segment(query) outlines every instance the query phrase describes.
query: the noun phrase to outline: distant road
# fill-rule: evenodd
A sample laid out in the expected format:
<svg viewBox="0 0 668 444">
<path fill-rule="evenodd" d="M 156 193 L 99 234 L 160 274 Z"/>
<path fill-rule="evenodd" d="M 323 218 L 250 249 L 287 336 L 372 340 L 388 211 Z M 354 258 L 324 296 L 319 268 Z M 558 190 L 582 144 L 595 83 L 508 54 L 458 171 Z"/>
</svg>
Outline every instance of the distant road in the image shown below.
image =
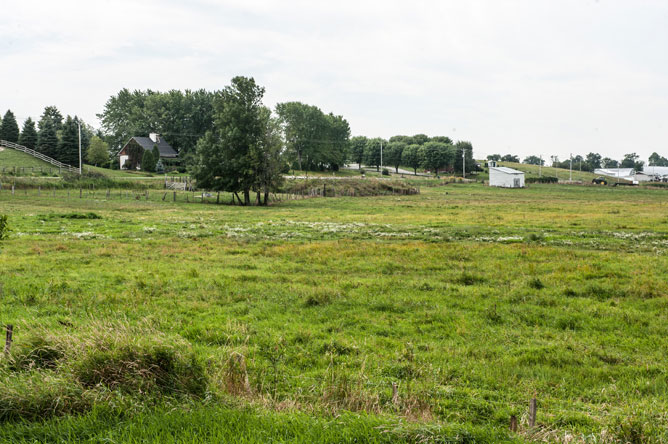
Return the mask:
<svg viewBox="0 0 668 444">
<path fill-rule="evenodd" d="M 406 175 L 415 176 L 414 172 L 400 168 L 399 168 L 397 173 L 393 167 L 384 166 L 383 168 L 387 168 L 391 174 L 401 174 Z M 343 169 L 354 170 L 359 170 L 359 164 L 353 163 L 354 164 L 349 164 L 342 167 Z M 416 176 L 432 176 L 431 174 L 418 172 Z M 362 168 L 369 169 L 375 169 L 375 167 L 367 167 L 362 164 Z"/>
</svg>

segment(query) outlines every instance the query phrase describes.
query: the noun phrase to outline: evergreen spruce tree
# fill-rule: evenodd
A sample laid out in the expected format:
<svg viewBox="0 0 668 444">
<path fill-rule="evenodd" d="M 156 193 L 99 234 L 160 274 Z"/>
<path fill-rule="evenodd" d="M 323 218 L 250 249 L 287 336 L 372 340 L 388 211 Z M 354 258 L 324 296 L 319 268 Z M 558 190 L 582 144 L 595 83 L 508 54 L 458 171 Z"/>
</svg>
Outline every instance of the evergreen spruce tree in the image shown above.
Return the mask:
<svg viewBox="0 0 668 444">
<path fill-rule="evenodd" d="M 37 141 L 38 137 L 34 121 L 29 117 L 24 123 L 23 128 L 19 137 L 19 144 L 24 146 L 28 148 L 35 149 L 37 145 Z"/>
<path fill-rule="evenodd" d="M 154 162 L 154 170 L 156 165 L 157 167 L 157 163 L 160 159 L 160 152 L 158 148 L 157 144 L 154 144 L 152 149 L 152 153 Z"/>
<path fill-rule="evenodd" d="M 154 170 L 154 159 L 152 151 L 148 150 L 145 150 L 142 158 L 141 165 L 141 169 L 148 172 L 153 172 Z"/>
<path fill-rule="evenodd" d="M 52 119 L 47 117 L 40 120 L 39 125 L 38 137 L 36 150 L 49 157 L 53 157 L 57 154 L 58 144 L 58 139 L 55 125 Z"/>
<path fill-rule="evenodd" d="M 59 110 L 54 106 L 47 106 L 44 110 L 42 115 L 40 121 L 47 118 L 51 119 L 54 125 L 56 131 L 61 131 L 63 122 L 63 117 Z"/>
<path fill-rule="evenodd" d="M 68 115 L 63 125 L 62 129 L 61 138 L 58 145 L 56 159 L 68 165 L 78 166 L 79 162 L 79 148 L 78 125 L 76 121 L 72 117 Z"/>
<path fill-rule="evenodd" d="M 2 123 L 0 126 L 0 139 L 5 140 L 11 142 L 17 143 L 19 139 L 19 128 L 17 122 L 13 113 L 9 109 L 2 119 Z"/>
</svg>

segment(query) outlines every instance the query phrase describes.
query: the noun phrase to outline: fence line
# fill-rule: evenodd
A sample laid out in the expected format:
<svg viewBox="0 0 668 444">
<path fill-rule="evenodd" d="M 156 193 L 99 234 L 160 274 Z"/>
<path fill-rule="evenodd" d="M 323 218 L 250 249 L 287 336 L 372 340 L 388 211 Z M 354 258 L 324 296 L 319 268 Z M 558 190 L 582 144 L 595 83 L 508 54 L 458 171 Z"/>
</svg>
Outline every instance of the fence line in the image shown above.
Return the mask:
<svg viewBox="0 0 668 444">
<path fill-rule="evenodd" d="M 0 146 L 8 148 L 17 150 L 28 154 L 36 158 L 44 161 L 57 167 L 61 170 L 64 170 L 70 172 L 78 172 L 78 168 L 72 166 L 61 162 L 27 147 L 8 141 L 4 140 L 0 140 Z"/>
</svg>

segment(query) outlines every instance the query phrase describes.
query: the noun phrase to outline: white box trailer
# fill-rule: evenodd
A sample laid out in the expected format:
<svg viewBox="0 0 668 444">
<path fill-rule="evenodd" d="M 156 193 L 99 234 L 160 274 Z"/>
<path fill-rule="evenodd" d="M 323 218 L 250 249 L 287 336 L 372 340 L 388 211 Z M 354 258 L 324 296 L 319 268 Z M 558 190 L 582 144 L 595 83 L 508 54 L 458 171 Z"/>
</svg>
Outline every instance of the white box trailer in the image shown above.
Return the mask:
<svg viewBox="0 0 668 444">
<path fill-rule="evenodd" d="M 525 176 L 523 172 L 507 167 L 489 167 L 489 186 L 512 188 L 523 188 L 525 185 Z"/>
</svg>

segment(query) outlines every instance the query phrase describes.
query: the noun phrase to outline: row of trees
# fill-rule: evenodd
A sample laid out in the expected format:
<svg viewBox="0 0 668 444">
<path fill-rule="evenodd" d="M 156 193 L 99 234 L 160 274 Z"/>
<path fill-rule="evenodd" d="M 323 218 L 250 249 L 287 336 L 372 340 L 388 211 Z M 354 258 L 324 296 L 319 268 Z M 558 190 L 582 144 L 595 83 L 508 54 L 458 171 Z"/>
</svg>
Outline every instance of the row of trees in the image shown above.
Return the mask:
<svg viewBox="0 0 668 444">
<path fill-rule="evenodd" d="M 76 116 L 72 117 L 68 115 L 65 119 L 56 106 L 47 106 L 44 110 L 37 125 L 30 117 L 25 120 L 21 132 L 14 115 L 9 109 L 5 114 L 0 125 L 0 139 L 20 144 L 67 164 L 72 165 L 78 165 L 79 137 L 79 124 L 81 124 L 81 142 L 84 153 L 89 149 L 93 135 L 93 130 Z M 107 163 L 109 156 L 108 149 L 104 154 Z"/>
<path fill-rule="evenodd" d="M 398 172 L 401 166 L 412 168 L 416 175 L 418 167 L 434 172 L 437 176 L 440 171 L 461 172 L 465 165 L 467 173 L 475 169 L 471 143 L 464 141 L 453 142 L 450 138 L 443 136 L 430 137 L 423 134 L 412 136 L 396 135 L 387 140 L 376 138 L 369 139 L 363 136 L 356 136 L 351 139 L 349 160 L 361 166 L 362 163 L 379 168 L 381 164 L 391 166 Z"/>
</svg>

